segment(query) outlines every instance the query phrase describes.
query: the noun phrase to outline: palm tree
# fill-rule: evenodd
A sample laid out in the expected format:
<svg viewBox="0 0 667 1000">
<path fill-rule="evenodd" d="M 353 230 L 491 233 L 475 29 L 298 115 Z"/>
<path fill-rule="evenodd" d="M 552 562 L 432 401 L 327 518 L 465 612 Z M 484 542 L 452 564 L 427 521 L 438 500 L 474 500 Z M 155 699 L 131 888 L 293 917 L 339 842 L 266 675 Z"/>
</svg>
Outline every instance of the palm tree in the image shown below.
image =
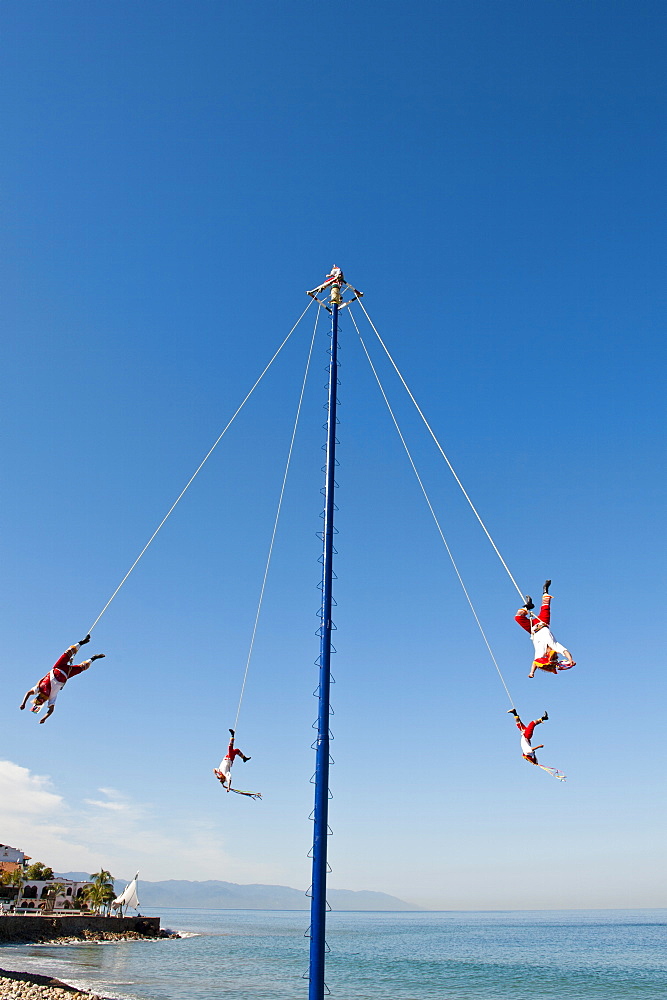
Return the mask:
<svg viewBox="0 0 667 1000">
<path fill-rule="evenodd" d="M 100 885 L 111 885 L 113 888 L 113 878 L 110 871 L 102 869 L 100 871 L 91 875 L 91 877 L 93 884 Z"/>
<path fill-rule="evenodd" d="M 18 887 L 18 894 L 16 900 L 15 906 L 18 906 L 21 899 L 23 885 L 25 881 L 25 877 L 23 869 L 18 867 L 11 872 L 9 880 L 9 884 L 13 885 Z"/>
<path fill-rule="evenodd" d="M 80 886 L 73 900 L 73 904 L 75 908 L 83 911 L 88 909 L 85 891 L 86 887 Z"/>
<path fill-rule="evenodd" d="M 109 905 L 116 895 L 113 883 L 113 878 L 110 871 L 102 869 L 92 875 L 92 884 L 84 888 L 84 895 L 86 900 L 91 906 L 94 912 L 98 913 L 101 907 Z"/>
<path fill-rule="evenodd" d="M 54 906 L 57 899 L 58 895 L 64 893 L 65 887 L 62 883 L 58 882 L 54 882 L 50 885 L 48 895 L 53 896 L 53 900 Z"/>
<path fill-rule="evenodd" d="M 85 887 L 83 895 L 86 901 L 95 913 L 99 913 L 101 907 L 110 903 L 115 897 L 115 891 L 112 885 L 93 883 Z"/>
</svg>

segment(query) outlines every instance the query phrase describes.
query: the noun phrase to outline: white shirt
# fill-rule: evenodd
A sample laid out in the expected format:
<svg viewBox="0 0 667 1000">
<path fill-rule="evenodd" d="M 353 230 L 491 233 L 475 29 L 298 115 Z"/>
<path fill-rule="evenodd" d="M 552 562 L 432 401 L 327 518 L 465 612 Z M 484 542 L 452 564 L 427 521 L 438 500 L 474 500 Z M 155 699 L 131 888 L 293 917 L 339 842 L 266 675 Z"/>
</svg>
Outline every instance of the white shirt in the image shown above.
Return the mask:
<svg viewBox="0 0 667 1000">
<path fill-rule="evenodd" d="M 545 626 L 536 631 L 531 633 L 531 637 L 534 647 L 536 659 L 544 657 L 547 653 L 547 646 L 561 654 L 565 654 L 565 647 L 556 640 L 548 626 Z"/>
</svg>

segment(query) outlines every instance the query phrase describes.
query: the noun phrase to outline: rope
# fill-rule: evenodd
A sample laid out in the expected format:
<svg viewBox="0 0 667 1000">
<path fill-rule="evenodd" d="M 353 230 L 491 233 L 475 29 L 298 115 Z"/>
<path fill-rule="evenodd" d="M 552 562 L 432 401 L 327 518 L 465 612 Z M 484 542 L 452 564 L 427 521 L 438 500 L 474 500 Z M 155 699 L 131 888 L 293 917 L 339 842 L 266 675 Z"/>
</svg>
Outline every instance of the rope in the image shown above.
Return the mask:
<svg viewBox="0 0 667 1000">
<path fill-rule="evenodd" d="M 190 486 L 201 470 L 264 376 L 282 350 L 312 304 L 314 300 L 311 300 L 260 375 L 214 443 L 184 487 L 130 567 L 88 630 L 89 635 L 98 623 L 133 571 Z"/>
<path fill-rule="evenodd" d="M 469 594 L 428 495 L 404 437 L 399 426 L 380 379 L 368 351 L 351 310 L 348 311 L 359 337 L 363 349 L 377 382 L 390 415 L 430 511 L 448 555 L 486 646 L 512 707 L 514 702 L 505 681 L 485 632 Z"/>
<path fill-rule="evenodd" d="M 455 479 L 503 566 L 523 601 L 524 596 L 510 570 L 463 485 L 441 445 L 396 364 L 394 360 L 367 312 L 362 301 L 358 300 L 359 304 L 396 372 L 427 429 Z"/>
<path fill-rule="evenodd" d="M 236 731 L 255 641 L 274 545 L 286 486 L 303 399 L 312 356 L 314 343 L 322 305 L 319 305 L 317 311 L 296 413 L 277 508 L 256 612 L 249 647 L 234 726 Z"/>
</svg>

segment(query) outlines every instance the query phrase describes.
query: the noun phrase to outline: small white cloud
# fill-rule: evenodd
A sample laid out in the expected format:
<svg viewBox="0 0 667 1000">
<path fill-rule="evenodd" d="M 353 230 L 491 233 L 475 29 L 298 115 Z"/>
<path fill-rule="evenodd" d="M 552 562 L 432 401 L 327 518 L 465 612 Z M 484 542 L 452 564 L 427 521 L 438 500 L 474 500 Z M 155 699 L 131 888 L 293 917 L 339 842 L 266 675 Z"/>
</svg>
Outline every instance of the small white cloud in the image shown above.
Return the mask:
<svg viewBox="0 0 667 1000">
<path fill-rule="evenodd" d="M 116 789 L 100 787 L 98 790 L 106 797 L 106 800 L 86 799 L 85 803 L 95 807 L 112 811 L 126 813 L 137 812 L 127 800 L 123 794 Z"/>
<path fill-rule="evenodd" d="M 111 788 L 100 787 L 98 790 L 109 799 L 120 799 L 124 798 L 123 794 L 119 791 L 115 789 Z"/>
<path fill-rule="evenodd" d="M 100 808 L 120 812 L 127 812 L 130 810 L 130 806 L 126 803 L 115 801 L 103 801 L 88 799 L 84 802 L 89 805 Z"/>
</svg>

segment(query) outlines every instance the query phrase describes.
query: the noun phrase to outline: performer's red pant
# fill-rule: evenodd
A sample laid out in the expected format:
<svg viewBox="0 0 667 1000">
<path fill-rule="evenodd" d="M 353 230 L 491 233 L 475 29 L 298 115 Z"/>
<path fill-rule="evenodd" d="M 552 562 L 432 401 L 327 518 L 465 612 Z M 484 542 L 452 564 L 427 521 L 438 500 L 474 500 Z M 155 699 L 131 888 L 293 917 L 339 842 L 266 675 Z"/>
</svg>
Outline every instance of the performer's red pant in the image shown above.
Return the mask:
<svg viewBox="0 0 667 1000">
<path fill-rule="evenodd" d="M 530 740 L 533 734 L 535 726 L 543 720 L 539 720 L 531 721 L 526 727 L 518 718 L 516 722 L 517 727 L 527 740 Z"/>
<path fill-rule="evenodd" d="M 229 743 L 226 757 L 233 762 L 237 756 L 243 756 L 242 752 L 234 747 L 233 740 Z"/>
<path fill-rule="evenodd" d="M 531 633 L 531 620 L 526 609 L 521 609 L 515 616 L 517 623 L 528 632 Z M 535 617 L 547 626 L 550 626 L 550 600 L 543 601 L 539 614 Z"/>
</svg>

